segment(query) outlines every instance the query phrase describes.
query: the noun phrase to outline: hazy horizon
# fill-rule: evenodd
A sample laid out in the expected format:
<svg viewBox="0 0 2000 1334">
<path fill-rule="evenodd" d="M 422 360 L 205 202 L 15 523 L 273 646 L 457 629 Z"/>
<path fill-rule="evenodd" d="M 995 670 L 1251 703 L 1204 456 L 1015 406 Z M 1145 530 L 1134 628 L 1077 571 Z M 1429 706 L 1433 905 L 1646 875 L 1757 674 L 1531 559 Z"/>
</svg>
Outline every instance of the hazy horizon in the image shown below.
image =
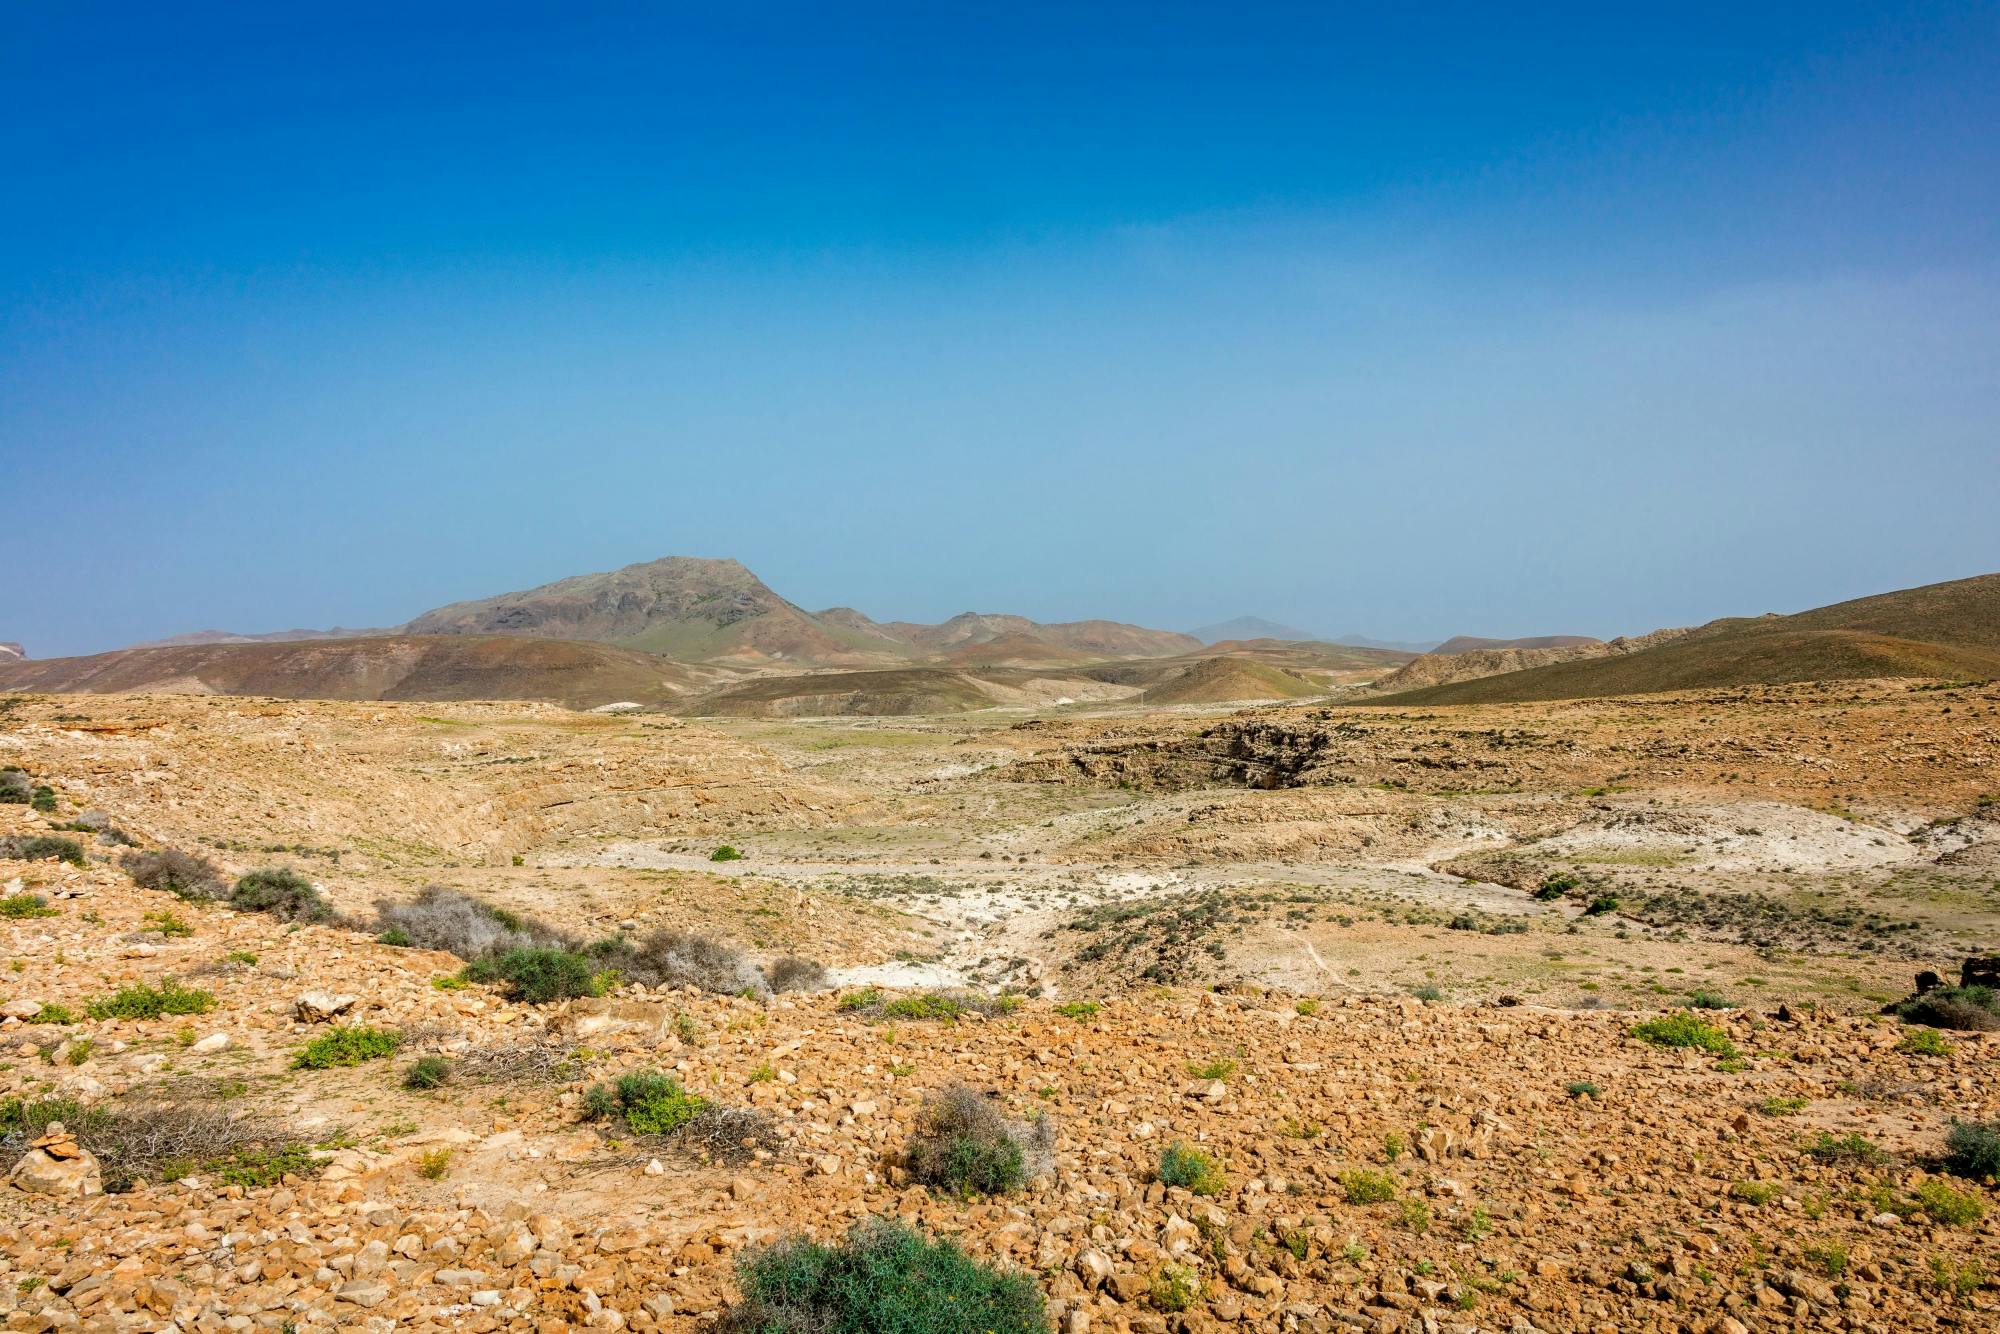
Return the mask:
<svg viewBox="0 0 2000 1334">
<path fill-rule="evenodd" d="M 1361 16 L 1296 5 L 699 10 L 611 4 L 567 8 L 76 4 L 0 14 L 11 207 L 0 220 L 0 510 L 16 561 L 0 595 L 0 636 L 45 659 L 197 630 L 396 625 L 431 607 L 672 554 L 733 556 L 799 605 L 930 622 L 970 609 L 1186 629 L 1245 615 L 1382 640 L 1632 632 L 1822 604 L 2000 569 L 2000 81 L 2000 6 L 1972 4 L 1506 12 L 1473 5 Z"/>
</svg>

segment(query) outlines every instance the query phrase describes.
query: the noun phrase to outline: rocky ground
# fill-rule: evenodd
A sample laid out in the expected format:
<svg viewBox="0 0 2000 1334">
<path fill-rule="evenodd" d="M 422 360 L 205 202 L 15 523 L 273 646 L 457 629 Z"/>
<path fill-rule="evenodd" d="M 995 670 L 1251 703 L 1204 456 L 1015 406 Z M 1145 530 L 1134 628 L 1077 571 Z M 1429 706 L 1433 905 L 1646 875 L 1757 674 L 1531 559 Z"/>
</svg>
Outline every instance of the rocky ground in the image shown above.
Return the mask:
<svg viewBox="0 0 2000 1334">
<path fill-rule="evenodd" d="M 1874 1009 L 1916 970 L 1993 943 L 1994 692 L 1915 692 L 1901 684 L 1509 709 L 1079 716 L 781 725 L 594 718 L 531 706 L 327 705 L 162 697 L 21 699 L 0 720 L 0 758 L 50 786 L 49 809 L 0 804 L 0 835 L 77 837 L 87 864 L 0 858 L 0 890 L 43 899 L 42 915 L 0 916 L 0 1095 L 114 1108 L 189 1104 L 269 1127 L 300 1152 L 251 1175 L 219 1166 L 87 1198 L 0 1191 L 0 1302 L 9 1329 L 697 1329 L 735 1298 L 733 1261 L 750 1246 L 800 1228 L 825 1237 L 866 1216 L 897 1213 L 1037 1277 L 1059 1330 L 1706 1330 L 1991 1328 L 2000 1318 L 2000 1227 L 1992 1186 L 1938 1173 L 1949 1124 L 2000 1118 L 2000 1037 L 1969 1032 L 1919 1047 Z M 200 850 L 233 874 L 270 863 L 299 867 L 346 913 L 441 882 L 589 935 L 659 926 L 704 928 L 760 956 L 802 952 L 834 967 L 835 989 L 758 998 L 630 987 L 603 1000 L 536 1006 L 453 981 L 459 958 L 136 887 L 99 836 L 58 828 L 99 810 L 137 843 Z M 909 1183 L 900 1154 L 926 1092 L 962 1083 L 1057 1125 L 1053 1170 L 1018 1193 L 969 1203 Z M 581 1120 L 587 1086 L 635 1069 L 666 1070 L 712 1101 L 769 1117 L 748 1144 L 644 1136 Z M 949 1021 L 842 1008 L 866 982 L 967 986 L 1007 979 L 1025 999 Z M 1631 1030 L 1701 988 L 1736 1008 L 1700 1011 L 1736 1054 L 1651 1046 Z M 150 1018 L 90 1018 L 91 1002 L 171 976 L 211 994 L 212 1009 Z M 330 1069 L 292 1068 L 307 1042 L 353 1023 L 402 1034 L 396 1053 Z M 1162 1148 L 1177 1141 L 1213 1154 L 1224 1180 L 1204 1196 L 1156 1180 Z M 1570 871 L 1620 909 L 1532 897 L 1547 875 Z M 1765 901 L 1864 911 L 1817 929 L 1775 916 Z M 412 1063 L 433 1054 L 455 1064 L 442 1087 L 405 1088 Z M 49 1181 L 78 1175 L 57 1137 L 36 1169 Z"/>
</svg>

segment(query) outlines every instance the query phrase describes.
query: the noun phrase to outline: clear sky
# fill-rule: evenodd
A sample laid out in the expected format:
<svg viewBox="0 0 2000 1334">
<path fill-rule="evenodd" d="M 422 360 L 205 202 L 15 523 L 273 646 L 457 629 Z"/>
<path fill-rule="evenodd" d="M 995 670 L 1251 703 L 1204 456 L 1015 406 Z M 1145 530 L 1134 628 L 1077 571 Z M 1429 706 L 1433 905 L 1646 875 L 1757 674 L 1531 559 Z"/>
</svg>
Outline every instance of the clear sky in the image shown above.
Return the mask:
<svg viewBox="0 0 2000 1334">
<path fill-rule="evenodd" d="M 395 624 L 433 605 L 670 554 L 733 555 L 808 608 L 846 602 L 880 618 L 937 619 L 967 609 L 1190 626 L 1242 613 L 1377 637 L 1632 631 L 1823 602 L 2000 567 L 2000 4 L 1064 4 L 120 3 L 69 0 L 0 8 L 0 629 L 41 658 L 193 629 Z"/>
</svg>

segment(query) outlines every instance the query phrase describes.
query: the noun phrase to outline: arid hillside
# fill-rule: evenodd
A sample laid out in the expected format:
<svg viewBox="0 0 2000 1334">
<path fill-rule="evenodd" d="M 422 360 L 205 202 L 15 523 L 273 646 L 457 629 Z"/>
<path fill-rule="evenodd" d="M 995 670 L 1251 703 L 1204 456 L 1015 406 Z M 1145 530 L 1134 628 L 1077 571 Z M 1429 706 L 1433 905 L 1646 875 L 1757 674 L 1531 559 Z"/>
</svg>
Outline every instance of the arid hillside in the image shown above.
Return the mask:
<svg viewBox="0 0 2000 1334">
<path fill-rule="evenodd" d="M 1559 662 L 1396 694 L 1398 703 L 1449 703 L 1573 699 L 1736 685 L 1892 677 L 1988 680 L 2000 677 L 2000 573 L 1868 597 L 1792 615 L 1718 620 L 1636 651 Z"/>
</svg>

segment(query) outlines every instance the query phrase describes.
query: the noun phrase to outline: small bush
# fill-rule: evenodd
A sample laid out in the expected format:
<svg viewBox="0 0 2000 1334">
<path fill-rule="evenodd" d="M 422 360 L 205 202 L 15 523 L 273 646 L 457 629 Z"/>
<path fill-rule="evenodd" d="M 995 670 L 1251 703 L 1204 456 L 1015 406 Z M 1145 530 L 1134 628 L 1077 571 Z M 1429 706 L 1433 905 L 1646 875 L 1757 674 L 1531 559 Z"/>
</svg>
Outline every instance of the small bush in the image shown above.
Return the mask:
<svg viewBox="0 0 2000 1334">
<path fill-rule="evenodd" d="M 2000 996 L 1990 987 L 1976 985 L 1965 987 L 1939 987 L 1898 1004 L 1895 1008 L 1896 1015 L 1906 1022 L 1927 1025 L 1933 1028 L 1963 1031 L 2000 1031 Z"/>
<path fill-rule="evenodd" d="M 253 871 L 241 877 L 230 891 L 228 903 L 241 911 L 266 913 L 286 922 L 325 923 L 335 918 L 333 909 L 305 877 L 287 868 L 266 868 Z"/>
<path fill-rule="evenodd" d="M 951 1022 L 967 1013 L 968 1007 L 960 999 L 940 993 L 925 993 L 919 995 L 895 998 L 884 1003 L 881 1012 L 885 1017 L 909 1020 L 933 1020 Z"/>
<path fill-rule="evenodd" d="M 878 1218 L 857 1225 L 837 1247 L 794 1236 L 747 1254 L 737 1267 L 743 1301 L 720 1321 L 719 1334 L 1047 1334 L 1043 1297 L 1028 1276 L 979 1264 L 949 1239 L 931 1240 L 896 1219 Z"/>
<path fill-rule="evenodd" d="M 422 1091 L 438 1088 L 448 1082 L 452 1072 L 451 1063 L 442 1056 L 427 1055 L 418 1058 L 405 1073 L 403 1083 L 406 1088 Z"/>
<path fill-rule="evenodd" d="M 142 921 L 145 927 L 167 939 L 185 938 L 194 935 L 194 929 L 182 918 L 175 913 L 165 910 L 157 910 L 143 914 Z"/>
<path fill-rule="evenodd" d="M 743 855 L 738 849 L 726 844 L 717 847 L 711 854 L 709 859 L 713 862 L 726 862 L 744 859 Z"/>
<path fill-rule="evenodd" d="M 1197 1271 L 1191 1266 L 1175 1262 L 1166 1262 L 1155 1272 L 1150 1287 L 1150 1296 L 1155 1306 L 1164 1311 L 1175 1313 L 1188 1311 L 1204 1294 L 1204 1286 Z"/>
<path fill-rule="evenodd" d="M 991 1099 L 966 1086 L 953 1086 L 927 1097 L 905 1154 L 912 1178 L 922 1184 L 960 1197 L 1007 1194 L 1050 1168 L 1055 1123 L 1047 1116 L 1024 1122 L 1007 1119 Z"/>
<path fill-rule="evenodd" d="M 1698 989 L 1690 993 L 1687 1004 L 1691 1010 L 1723 1011 L 1736 1009 L 1735 1003 L 1719 993 L 1711 990 Z"/>
<path fill-rule="evenodd" d="M 1396 1191 L 1395 1181 L 1388 1173 L 1366 1169 L 1357 1169 L 1343 1173 L 1340 1179 L 1348 1203 L 1357 1205 L 1384 1202 L 1394 1198 Z"/>
<path fill-rule="evenodd" d="M 1933 1178 L 1920 1183 L 1915 1194 L 1923 1211 L 1936 1222 L 1950 1226 L 1966 1226 L 1980 1221 L 1986 1213 L 1985 1204 L 1975 1196 L 1958 1190 L 1939 1179 Z"/>
<path fill-rule="evenodd" d="M 37 785 L 31 794 L 30 803 L 32 809 L 42 813 L 54 813 L 57 808 L 57 799 L 53 788 L 46 785 Z"/>
<path fill-rule="evenodd" d="M 1932 1256 L 1929 1260 L 1929 1284 L 1941 1294 L 1961 1304 L 1969 1303 L 1973 1294 L 1984 1285 L 1986 1278 L 1985 1270 L 1976 1261 L 1953 1262 L 1948 1257 Z"/>
<path fill-rule="evenodd" d="M 24 861 L 57 860 L 78 867 L 86 867 L 87 860 L 84 848 L 75 839 L 52 835 L 26 835 L 0 838 L 0 858 Z"/>
<path fill-rule="evenodd" d="M 1836 1136 L 1822 1131 L 1817 1137 L 1804 1146 L 1803 1153 L 1817 1161 L 1830 1165 L 1876 1165 L 1888 1160 L 1886 1152 L 1860 1135 L 1853 1133 L 1843 1136 Z"/>
<path fill-rule="evenodd" d="M 0 898 L 0 918 L 15 919 L 28 919 L 59 916 L 58 910 L 49 907 L 41 895 L 22 893 Z"/>
<path fill-rule="evenodd" d="M 638 1071 L 622 1075 L 611 1085 L 596 1085 L 586 1091 L 584 1102 L 585 1118 L 596 1120 L 619 1118 L 635 1133 L 653 1135 L 673 1134 L 710 1107 L 708 1100 L 687 1092 L 677 1079 L 652 1071 Z"/>
<path fill-rule="evenodd" d="M 855 1012 L 873 1009 L 883 1003 L 883 993 L 879 988 L 870 986 L 858 991 L 842 995 L 836 1005 L 836 1009 L 842 1012 Z"/>
<path fill-rule="evenodd" d="M 1935 1029 L 1924 1027 L 1906 1034 L 1898 1044 L 1898 1050 L 1904 1053 L 1929 1057 L 1945 1057 L 1950 1055 L 1953 1049 L 1952 1045 Z"/>
<path fill-rule="evenodd" d="M 215 1008 L 216 1000 L 212 993 L 199 989 L 185 987 L 168 976 L 157 987 L 142 983 L 128 985 L 109 997 L 92 1001 L 85 1007 L 90 1017 L 144 1020 L 170 1015 L 190 1015 L 207 1013 Z"/>
<path fill-rule="evenodd" d="M 1410 987 L 1409 994 L 1413 997 L 1422 1001 L 1433 1002 L 1443 1001 L 1444 995 L 1442 989 L 1429 983 Z"/>
<path fill-rule="evenodd" d="M 76 1022 L 76 1015 L 65 1005 L 53 1002 L 44 1005 L 32 1022 L 41 1024 L 60 1025 L 69 1025 Z"/>
<path fill-rule="evenodd" d="M 604 988 L 593 960 L 580 953 L 557 948 L 514 949 L 496 957 L 474 961 L 461 974 L 469 981 L 486 983 L 503 982 L 515 997 L 533 1004 L 545 1004 L 576 997 L 600 995 Z"/>
<path fill-rule="evenodd" d="M 1184 1188 L 1199 1196 L 1212 1196 L 1220 1193 L 1226 1185 L 1226 1178 L 1221 1167 L 1210 1154 L 1176 1140 L 1161 1151 L 1158 1168 L 1158 1180 L 1166 1186 Z"/>
<path fill-rule="evenodd" d="M 1088 1019 L 1098 1014 L 1102 1007 L 1098 1001 L 1085 999 L 1064 1003 L 1055 1007 L 1055 1012 L 1061 1016 L 1075 1020 Z"/>
<path fill-rule="evenodd" d="M 1580 882 L 1576 876 L 1565 873 L 1551 873 L 1542 880 L 1532 895 L 1536 900 L 1546 902 L 1561 899 L 1573 890 L 1580 887 Z"/>
<path fill-rule="evenodd" d="M 662 929 L 654 931 L 634 944 L 619 936 L 590 946 L 588 952 L 601 968 L 613 969 L 630 982 L 649 987 L 688 987 L 724 995 L 748 993 L 760 995 L 771 989 L 766 977 L 739 948 L 703 935 Z M 805 961 L 797 961 L 809 969 L 817 966 Z"/>
<path fill-rule="evenodd" d="M 1959 1176 L 1974 1180 L 2000 1177 L 2000 1121 L 1982 1123 L 1953 1122 L 1947 1136 L 1944 1164 L 1947 1170 Z"/>
<path fill-rule="evenodd" d="M 1794 1115 L 1803 1110 L 1809 1105 L 1809 1099 L 1801 1096 L 1780 1096 L 1774 1095 L 1765 1099 L 1759 1106 L 1760 1114 L 1772 1117 L 1782 1117 Z"/>
<path fill-rule="evenodd" d="M 1631 1035 L 1653 1045 L 1670 1048 L 1693 1048 L 1724 1056 L 1736 1056 L 1737 1049 L 1726 1033 L 1716 1026 L 1687 1014 L 1675 1014 L 1645 1021 L 1630 1029 Z"/>
<path fill-rule="evenodd" d="M 1201 1080 L 1228 1080 L 1236 1071 L 1239 1065 L 1234 1059 L 1217 1058 L 1204 1062 L 1187 1062 L 1185 1068 L 1190 1078 Z"/>
<path fill-rule="evenodd" d="M 406 931 L 399 927 L 392 927 L 379 933 L 376 937 L 377 943 L 393 947 L 407 947 L 412 946 L 413 940 Z"/>
<path fill-rule="evenodd" d="M 1566 1086 L 1566 1091 L 1570 1097 L 1575 1098 L 1587 1097 L 1593 1099 L 1601 1098 L 1601 1090 L 1598 1085 L 1590 1081 L 1579 1080 L 1570 1082 Z"/>
<path fill-rule="evenodd" d="M 425 1151 L 419 1157 L 417 1163 L 418 1175 L 427 1180 L 438 1180 L 443 1178 L 449 1169 L 454 1151 L 449 1147 L 440 1147 Z"/>
<path fill-rule="evenodd" d="M 1616 911 L 1619 907 L 1619 901 L 1615 896 L 1606 894 L 1593 897 L 1584 908 L 1584 915 L 1589 916 L 1605 915 Z"/>
<path fill-rule="evenodd" d="M 1298 1000 L 1294 1006 L 1294 1012 L 1301 1017 L 1310 1017 L 1316 1015 L 1321 1007 L 1321 1002 L 1316 998 L 1309 997 Z"/>
<path fill-rule="evenodd" d="M 0 804 L 29 804 L 33 794 L 34 786 L 29 776 L 17 767 L 0 768 Z"/>
<path fill-rule="evenodd" d="M 574 939 L 534 919 L 517 916 L 444 886 L 432 885 L 422 888 L 415 899 L 401 904 L 384 900 L 375 902 L 377 938 L 398 934 L 395 944 L 450 953 L 472 962 L 521 949 L 546 948 L 575 949 Z"/>
<path fill-rule="evenodd" d="M 294 1055 L 290 1064 L 292 1069 L 322 1069 L 357 1066 L 365 1061 L 390 1057 L 401 1047 L 402 1039 L 399 1033 L 367 1026 L 356 1025 L 335 1028 L 311 1040 Z"/>
<path fill-rule="evenodd" d="M 780 956 L 765 967 L 765 976 L 769 990 L 775 993 L 822 990 L 826 984 L 826 969 L 816 961 L 795 956 Z"/>
<path fill-rule="evenodd" d="M 129 852 L 120 859 L 120 866 L 137 885 L 144 888 L 168 892 L 187 900 L 207 900 L 222 897 L 224 890 L 222 873 L 213 863 L 202 857 L 171 848 Z"/>
</svg>

